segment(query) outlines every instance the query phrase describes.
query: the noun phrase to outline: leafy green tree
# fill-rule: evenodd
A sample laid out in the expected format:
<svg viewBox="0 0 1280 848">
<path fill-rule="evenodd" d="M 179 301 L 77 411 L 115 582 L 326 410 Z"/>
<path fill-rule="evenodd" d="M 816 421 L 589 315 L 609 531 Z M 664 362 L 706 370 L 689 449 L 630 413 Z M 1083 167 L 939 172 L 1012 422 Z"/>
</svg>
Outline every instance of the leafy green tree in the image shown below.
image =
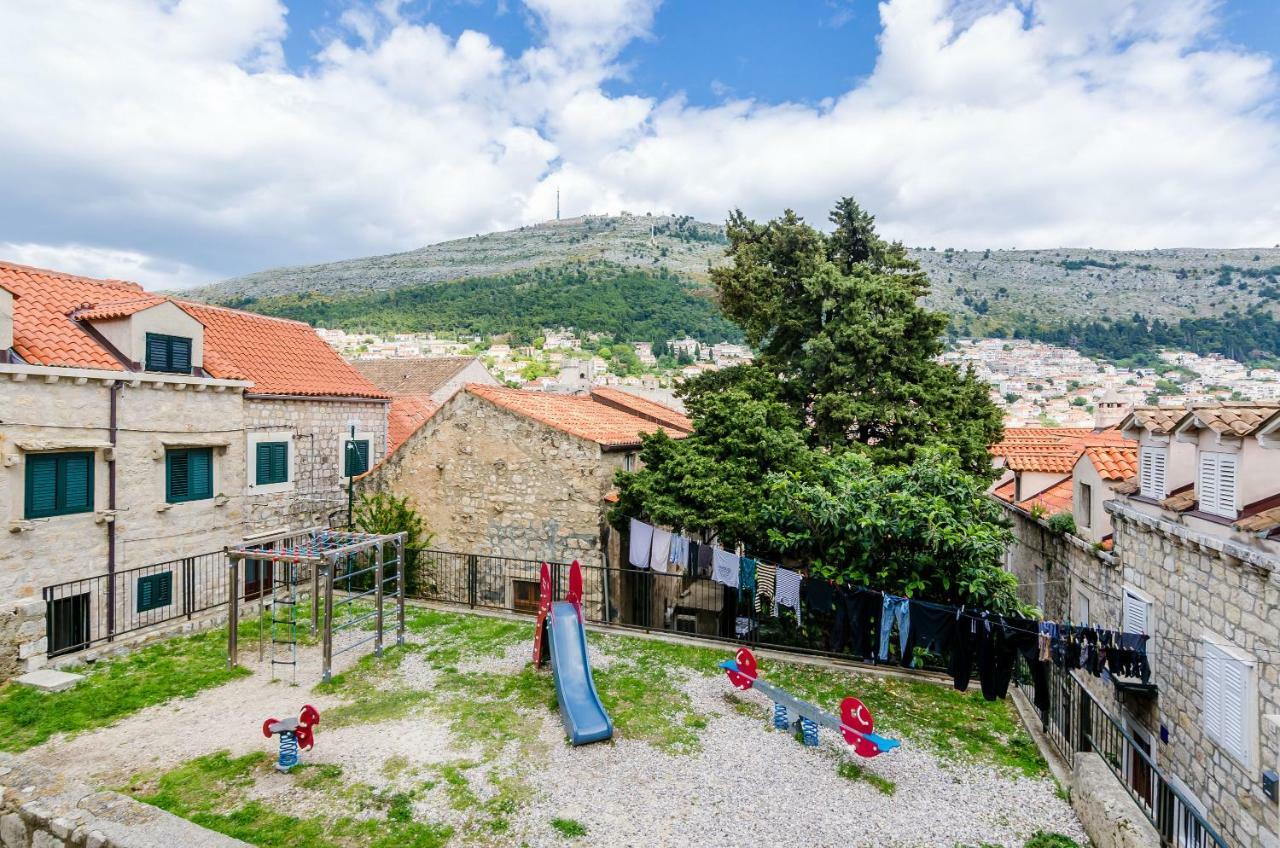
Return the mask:
<svg viewBox="0 0 1280 848">
<path fill-rule="evenodd" d="M 435 535 L 427 531 L 424 521 L 406 496 L 398 497 L 386 491 L 373 491 L 361 494 L 353 512 L 353 521 L 356 527 L 363 532 L 377 534 L 391 534 L 404 532 L 406 536 L 404 545 L 406 594 L 417 595 L 421 576 L 416 566 L 419 551 L 430 546 Z"/>
<path fill-rule="evenodd" d="M 922 447 L 941 443 L 955 448 L 964 466 L 973 473 L 990 474 L 988 446 L 1001 437 L 1001 415 L 988 396 L 989 389 L 973 372 L 938 363 L 948 318 L 919 306 L 918 299 L 929 291 L 928 278 L 900 243 L 887 243 L 876 234 L 873 218 L 847 197 L 832 212 L 833 233 L 824 235 L 790 211 L 763 225 L 735 210 L 727 224 L 730 264 L 711 271 L 724 313 L 744 329 L 748 342 L 761 351 L 755 366 L 777 377 L 798 417 L 811 422 L 808 435 L 812 444 L 832 448 L 860 442 L 880 462 L 910 461 Z"/>
<path fill-rule="evenodd" d="M 865 585 L 931 601 L 971 604 L 1007 614 L 1017 610 L 1016 579 L 1000 566 L 1004 552 L 1012 537 L 999 506 L 986 494 L 984 480 L 964 471 L 953 450 L 921 451 L 910 465 L 876 466 L 865 456 L 852 451 L 822 458 L 813 475 L 775 474 L 770 478 L 764 516 L 773 549 L 811 565 L 811 573 L 848 585 Z"/>
</svg>

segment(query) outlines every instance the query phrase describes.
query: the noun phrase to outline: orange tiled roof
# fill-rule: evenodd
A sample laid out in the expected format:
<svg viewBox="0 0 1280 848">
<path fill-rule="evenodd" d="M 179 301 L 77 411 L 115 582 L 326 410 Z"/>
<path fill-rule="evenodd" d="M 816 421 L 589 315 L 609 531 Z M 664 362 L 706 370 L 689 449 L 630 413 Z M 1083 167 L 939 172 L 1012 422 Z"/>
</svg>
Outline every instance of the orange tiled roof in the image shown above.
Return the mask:
<svg viewBox="0 0 1280 848">
<path fill-rule="evenodd" d="M 131 283 L 92 279 L 0 261 L 0 283 L 14 295 L 14 349 L 23 360 L 32 364 L 123 371 L 124 365 L 102 345 L 76 325 L 69 315 L 75 310 L 104 301 L 118 301 L 142 295 L 141 287 Z"/>
<path fill-rule="evenodd" d="M 992 494 L 996 497 L 1008 503 L 1013 503 L 1016 490 L 1016 479 L 1011 479 L 993 489 Z"/>
<path fill-rule="evenodd" d="M 389 397 L 348 364 L 322 340 L 308 324 L 191 302 L 182 302 L 183 307 L 205 326 L 206 370 L 215 376 L 224 376 L 220 370 L 237 373 L 254 382 L 251 392 L 257 394 L 384 399 Z M 215 353 L 215 361 L 210 363 L 209 350 Z"/>
<path fill-rule="evenodd" d="M 146 295 L 114 302 L 101 303 L 93 307 L 77 310 L 73 315 L 78 320 L 107 320 L 128 317 L 138 312 L 165 302 L 169 299 L 158 295 Z"/>
<path fill-rule="evenodd" d="M 1137 473 L 1138 458 L 1136 445 L 1130 442 L 1130 446 L 1119 446 L 1107 445 L 1086 447 L 1084 452 L 1105 481 L 1122 481 L 1134 477 Z"/>
<path fill-rule="evenodd" d="M 1122 426 L 1131 423 L 1136 426 L 1146 429 L 1156 434 L 1166 435 L 1172 432 L 1173 428 L 1185 415 L 1185 410 L 1180 408 L 1142 406 L 1134 408 L 1130 414 L 1121 422 Z"/>
<path fill-rule="evenodd" d="M 645 418 L 685 432 L 693 432 L 692 421 L 684 414 L 664 405 L 620 389 L 604 387 L 592 389 L 591 394 L 593 399 L 638 415 Z"/>
<path fill-rule="evenodd" d="M 1230 434 L 1240 436 L 1250 435 L 1264 422 L 1280 409 L 1280 403 L 1273 402 L 1227 403 L 1208 405 L 1198 405 L 1180 419 L 1179 427 L 1194 423 L 1222 434 Z"/>
<path fill-rule="evenodd" d="M 386 398 L 384 394 L 351 368 L 305 324 L 179 300 L 172 301 L 204 325 L 204 370 L 215 378 L 252 380 L 254 392 L 262 394 Z M 164 301 L 164 297 L 148 294 L 137 284 L 112 280 L 94 279 L 0 261 L 0 284 L 14 294 L 14 349 L 28 364 L 124 371 L 127 367 L 107 347 L 97 341 L 76 319 L 124 317 Z"/>
<path fill-rule="evenodd" d="M 621 448 L 641 445 L 641 435 L 661 429 L 673 438 L 683 438 L 688 433 L 666 426 L 657 424 L 633 414 L 593 400 L 589 397 L 571 396 L 470 383 L 466 388 L 467 392 L 516 413 L 548 425 L 567 433 L 610 448 Z"/>
<path fill-rule="evenodd" d="M 1070 474 L 1082 451 L 1080 447 L 1054 445 L 1027 452 L 1015 452 L 1006 456 L 1006 467 L 1011 470 L 1025 472 Z"/>
<path fill-rule="evenodd" d="M 427 399 L 410 395 L 395 395 L 392 399 L 388 417 L 388 455 L 394 452 L 431 418 L 440 407 Z"/>
<path fill-rule="evenodd" d="M 1072 479 L 1068 477 L 1061 480 L 1039 493 L 1022 501 L 1017 505 L 1022 509 L 1031 511 L 1034 505 L 1038 503 L 1042 505 L 1047 515 L 1051 515 L 1061 512 L 1068 512 L 1072 511 L 1073 486 Z"/>
</svg>

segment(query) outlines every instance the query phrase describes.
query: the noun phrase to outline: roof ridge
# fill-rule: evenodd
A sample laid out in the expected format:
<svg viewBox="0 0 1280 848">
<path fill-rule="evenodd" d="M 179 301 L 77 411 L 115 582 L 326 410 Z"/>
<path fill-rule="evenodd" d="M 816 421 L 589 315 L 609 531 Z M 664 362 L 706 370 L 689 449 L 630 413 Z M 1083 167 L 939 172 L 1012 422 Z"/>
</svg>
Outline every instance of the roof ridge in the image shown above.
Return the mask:
<svg viewBox="0 0 1280 848">
<path fill-rule="evenodd" d="M 168 297 L 174 302 L 182 306 L 189 306 L 199 309 L 209 309 L 241 315 L 293 325 L 305 327 L 314 330 L 315 328 L 307 322 L 294 319 L 283 318 L 231 307 L 206 303 L 198 301 Z"/>
<path fill-rule="evenodd" d="M 63 279 L 81 281 L 99 285 L 105 285 L 113 287 L 142 292 L 146 291 L 139 282 L 110 278 L 98 278 L 18 263 L 0 258 L 0 267 L 4 267 L 51 276 Z"/>
</svg>

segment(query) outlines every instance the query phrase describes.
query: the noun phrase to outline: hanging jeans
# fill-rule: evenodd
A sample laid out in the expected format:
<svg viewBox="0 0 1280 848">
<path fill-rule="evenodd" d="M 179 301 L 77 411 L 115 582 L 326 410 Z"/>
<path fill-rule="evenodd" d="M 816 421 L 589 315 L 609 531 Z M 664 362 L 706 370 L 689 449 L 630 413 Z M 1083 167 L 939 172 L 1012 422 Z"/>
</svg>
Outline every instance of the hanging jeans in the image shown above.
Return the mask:
<svg viewBox="0 0 1280 848">
<path fill-rule="evenodd" d="M 898 627 L 901 660 L 904 667 L 910 665 L 910 658 L 908 650 L 909 624 L 909 599 L 896 597 L 885 594 L 883 599 L 880 629 L 880 646 L 879 659 L 882 663 L 888 660 L 890 645 L 890 637 L 895 620 Z"/>
</svg>

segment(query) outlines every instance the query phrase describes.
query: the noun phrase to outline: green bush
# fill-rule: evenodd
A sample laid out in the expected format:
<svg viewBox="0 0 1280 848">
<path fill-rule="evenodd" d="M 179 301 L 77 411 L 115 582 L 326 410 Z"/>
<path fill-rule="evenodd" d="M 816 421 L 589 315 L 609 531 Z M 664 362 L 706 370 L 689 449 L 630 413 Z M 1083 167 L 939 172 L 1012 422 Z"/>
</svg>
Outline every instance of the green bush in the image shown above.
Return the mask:
<svg viewBox="0 0 1280 848">
<path fill-rule="evenodd" d="M 1065 511 L 1054 514 L 1047 519 L 1047 525 L 1052 532 L 1059 534 L 1075 534 L 1077 529 L 1073 514 Z"/>
</svg>

